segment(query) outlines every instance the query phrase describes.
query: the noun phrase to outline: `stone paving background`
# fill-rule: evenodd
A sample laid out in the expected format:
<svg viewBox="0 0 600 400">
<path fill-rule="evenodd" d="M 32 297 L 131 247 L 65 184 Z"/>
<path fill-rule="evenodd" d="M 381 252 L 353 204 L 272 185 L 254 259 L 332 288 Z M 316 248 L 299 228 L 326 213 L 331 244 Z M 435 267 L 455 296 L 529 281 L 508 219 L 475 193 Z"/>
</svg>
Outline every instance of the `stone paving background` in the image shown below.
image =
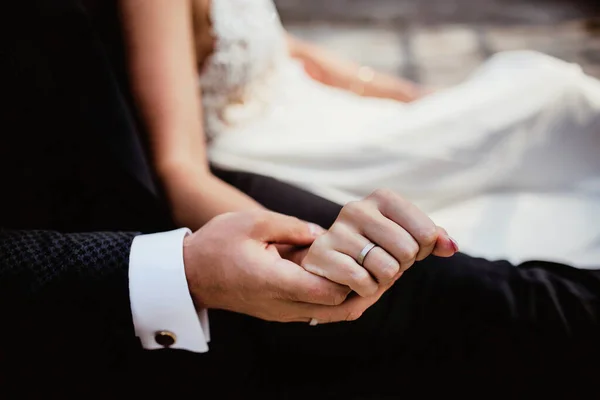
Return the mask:
<svg viewBox="0 0 600 400">
<path fill-rule="evenodd" d="M 321 44 L 340 54 L 370 66 L 432 86 L 448 86 L 459 82 L 493 53 L 504 50 L 530 49 L 540 51 L 581 65 L 590 74 L 600 78 L 600 0 L 275 0 L 283 21 L 289 31 L 298 36 Z"/>
</svg>

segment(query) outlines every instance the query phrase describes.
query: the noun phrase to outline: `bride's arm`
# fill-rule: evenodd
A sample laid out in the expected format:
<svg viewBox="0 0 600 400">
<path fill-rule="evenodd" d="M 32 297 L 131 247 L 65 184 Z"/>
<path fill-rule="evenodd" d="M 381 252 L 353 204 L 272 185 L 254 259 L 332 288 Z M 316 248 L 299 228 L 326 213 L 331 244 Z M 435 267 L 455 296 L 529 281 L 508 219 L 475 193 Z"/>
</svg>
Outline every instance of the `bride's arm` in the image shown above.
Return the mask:
<svg viewBox="0 0 600 400">
<path fill-rule="evenodd" d="M 299 59 L 304 63 L 307 73 L 314 79 L 327 85 L 352 91 L 361 95 L 371 97 L 389 98 L 404 102 L 413 101 L 425 94 L 424 90 L 416 84 L 391 75 L 377 72 L 368 67 L 362 66 L 339 57 L 316 45 L 299 39 L 288 34 L 288 45 L 291 56 Z"/>
<path fill-rule="evenodd" d="M 212 175 L 208 165 L 202 119 L 201 97 L 199 92 L 196 54 L 194 42 L 191 0 L 120 0 L 133 95 L 149 136 L 155 169 L 167 193 L 176 222 L 195 230 L 218 214 L 237 210 L 262 207 L 252 199 Z"/>
</svg>

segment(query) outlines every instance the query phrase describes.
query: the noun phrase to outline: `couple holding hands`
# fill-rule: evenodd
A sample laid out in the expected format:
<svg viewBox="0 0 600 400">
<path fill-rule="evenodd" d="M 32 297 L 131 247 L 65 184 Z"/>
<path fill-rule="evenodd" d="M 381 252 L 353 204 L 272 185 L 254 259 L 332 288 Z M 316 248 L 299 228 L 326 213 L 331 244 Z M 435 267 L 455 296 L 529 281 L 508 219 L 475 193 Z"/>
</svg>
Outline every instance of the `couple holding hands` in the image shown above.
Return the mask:
<svg viewBox="0 0 600 400">
<path fill-rule="evenodd" d="M 184 2 L 163 2 L 168 8 L 127 1 L 121 3 L 128 62 L 123 62 L 111 18 L 114 10 L 102 3 L 62 0 L 51 3 L 31 0 L 8 5 L 2 15 L 2 86 L 7 105 L 0 110 L 2 206 L 0 210 L 0 300 L 4 322 L 0 352 L 4 387 L 32 393 L 78 395 L 105 392 L 119 396 L 121 383 L 142 392 L 164 389 L 170 392 L 225 397 L 233 393 L 278 398 L 385 398 L 406 395 L 407 391 L 476 390 L 470 379 L 480 379 L 498 389 L 523 393 L 563 385 L 572 393 L 584 387 L 599 357 L 600 272 L 552 262 L 532 261 L 516 266 L 507 261 L 489 261 L 459 253 L 457 243 L 423 211 L 395 191 L 380 189 L 341 206 L 298 187 L 253 173 L 200 165 L 197 158 L 206 142 L 199 136 L 179 133 L 172 121 L 199 128 L 199 119 L 177 119 L 199 104 L 185 80 L 172 80 L 154 64 L 144 69 L 144 47 L 153 42 L 158 47 L 151 53 L 169 59 L 169 47 L 147 39 L 143 19 L 153 20 L 155 29 L 179 12 L 186 17 Z M 183 61 L 179 76 L 194 75 L 196 66 Z M 16 385 L 22 379 L 42 378 L 48 385 Z M 215 2 L 221 11 L 234 1 Z M 191 39 L 180 38 L 183 47 L 190 47 Z M 190 18 L 181 19 L 195 32 Z M 161 97 L 151 95 L 162 86 Z"/>
</svg>

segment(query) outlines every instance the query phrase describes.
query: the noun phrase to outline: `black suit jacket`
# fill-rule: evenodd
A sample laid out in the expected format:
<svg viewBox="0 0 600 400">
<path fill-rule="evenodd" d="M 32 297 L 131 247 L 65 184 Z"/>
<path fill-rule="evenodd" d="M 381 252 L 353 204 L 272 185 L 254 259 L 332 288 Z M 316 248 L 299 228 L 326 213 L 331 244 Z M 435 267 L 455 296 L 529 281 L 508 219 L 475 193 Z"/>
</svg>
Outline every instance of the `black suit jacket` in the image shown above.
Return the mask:
<svg viewBox="0 0 600 400">
<path fill-rule="evenodd" d="M 57 375 L 96 368 L 106 371 L 113 367 L 126 368 L 126 362 L 141 348 L 133 333 L 128 290 L 128 260 L 131 241 L 137 233 L 170 229 L 172 224 L 145 158 L 144 147 L 137 134 L 135 120 L 123 92 L 115 57 L 108 56 L 113 49 L 94 26 L 96 21 L 79 2 L 66 0 L 21 0 L 4 5 L 0 17 L 0 95 L 3 101 L 0 110 L 0 314 L 3 322 L 0 331 L 0 380 L 12 374 L 33 377 Z M 72 378 L 70 385 L 82 380 Z"/>
<path fill-rule="evenodd" d="M 4 100 L 0 112 L 0 180 L 3 190 L 0 211 L 0 222 L 3 227 L 68 230 L 111 229 L 153 230 L 169 225 L 164 206 L 160 203 L 131 112 L 116 74 L 112 59 L 107 56 L 107 49 L 79 2 L 68 0 L 44 1 L 27 0 L 6 7 L 0 17 L 0 95 Z"/>
</svg>

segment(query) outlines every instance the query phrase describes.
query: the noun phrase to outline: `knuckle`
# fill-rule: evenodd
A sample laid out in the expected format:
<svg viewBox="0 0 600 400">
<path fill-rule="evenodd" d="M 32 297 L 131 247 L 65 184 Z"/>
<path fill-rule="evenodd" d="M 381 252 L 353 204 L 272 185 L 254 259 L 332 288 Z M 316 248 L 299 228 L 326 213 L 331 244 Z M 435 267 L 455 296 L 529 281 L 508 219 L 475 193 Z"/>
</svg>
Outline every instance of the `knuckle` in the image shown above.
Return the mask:
<svg viewBox="0 0 600 400">
<path fill-rule="evenodd" d="M 343 207 L 340 214 L 345 215 L 350 214 L 348 215 L 352 215 L 357 209 L 360 209 L 360 202 L 358 201 L 350 201 Z"/>
<path fill-rule="evenodd" d="M 385 188 L 382 188 L 375 190 L 369 197 L 376 200 L 377 202 L 382 203 L 386 203 L 390 202 L 399 197 L 396 193 L 389 189 Z"/>
<path fill-rule="evenodd" d="M 347 231 L 348 228 L 343 224 L 345 223 L 338 221 L 336 221 L 323 236 L 327 236 L 328 237 L 344 235 Z"/>
<path fill-rule="evenodd" d="M 330 241 L 330 237 L 326 234 L 315 239 L 311 246 L 309 250 L 309 254 L 312 257 L 319 256 L 323 256 L 331 247 Z"/>
<path fill-rule="evenodd" d="M 334 306 L 337 306 L 342 304 L 346 299 L 349 293 L 349 291 L 341 287 L 332 290 L 330 294 L 329 294 L 331 302 L 330 304 Z"/>
<path fill-rule="evenodd" d="M 408 244 L 401 250 L 400 255 L 400 262 L 403 264 L 416 258 L 418 253 L 420 249 L 419 245 L 415 243 L 411 243 L 409 244 Z"/>
<path fill-rule="evenodd" d="M 437 240 L 438 236 L 438 232 L 436 227 L 432 222 L 429 226 L 422 228 L 417 235 L 417 240 L 422 246 L 427 247 L 433 246 Z"/>
<path fill-rule="evenodd" d="M 400 264 L 395 260 L 391 260 L 386 263 L 383 266 L 381 273 L 382 280 L 386 282 L 394 279 L 396 275 L 400 272 Z"/>
<path fill-rule="evenodd" d="M 329 244 L 331 235 L 327 233 L 325 234 L 320 236 L 315 239 L 312 246 L 316 246 L 318 248 L 325 248 L 329 247 Z"/>
<path fill-rule="evenodd" d="M 344 219 L 354 220 L 362 220 L 368 214 L 366 202 L 362 201 L 353 201 L 346 204 L 339 215 Z"/>
<path fill-rule="evenodd" d="M 251 222 L 252 220 L 253 230 L 259 232 L 266 228 L 267 224 L 268 224 L 266 216 L 262 213 L 254 212 L 250 212 L 249 215 Z"/>
<path fill-rule="evenodd" d="M 406 261 L 402 263 L 401 268 L 401 272 L 404 272 L 414 265 L 416 258 L 411 258 L 413 259 L 406 260 Z"/>
<path fill-rule="evenodd" d="M 275 223 L 279 224 L 282 229 L 282 233 L 284 233 L 288 236 L 293 237 L 301 237 L 305 236 L 308 232 L 308 228 L 307 224 L 302 221 L 298 218 L 290 216 L 283 216 Z M 265 229 L 269 229 L 275 221 L 271 220 L 267 220 L 263 226 Z"/>
</svg>

